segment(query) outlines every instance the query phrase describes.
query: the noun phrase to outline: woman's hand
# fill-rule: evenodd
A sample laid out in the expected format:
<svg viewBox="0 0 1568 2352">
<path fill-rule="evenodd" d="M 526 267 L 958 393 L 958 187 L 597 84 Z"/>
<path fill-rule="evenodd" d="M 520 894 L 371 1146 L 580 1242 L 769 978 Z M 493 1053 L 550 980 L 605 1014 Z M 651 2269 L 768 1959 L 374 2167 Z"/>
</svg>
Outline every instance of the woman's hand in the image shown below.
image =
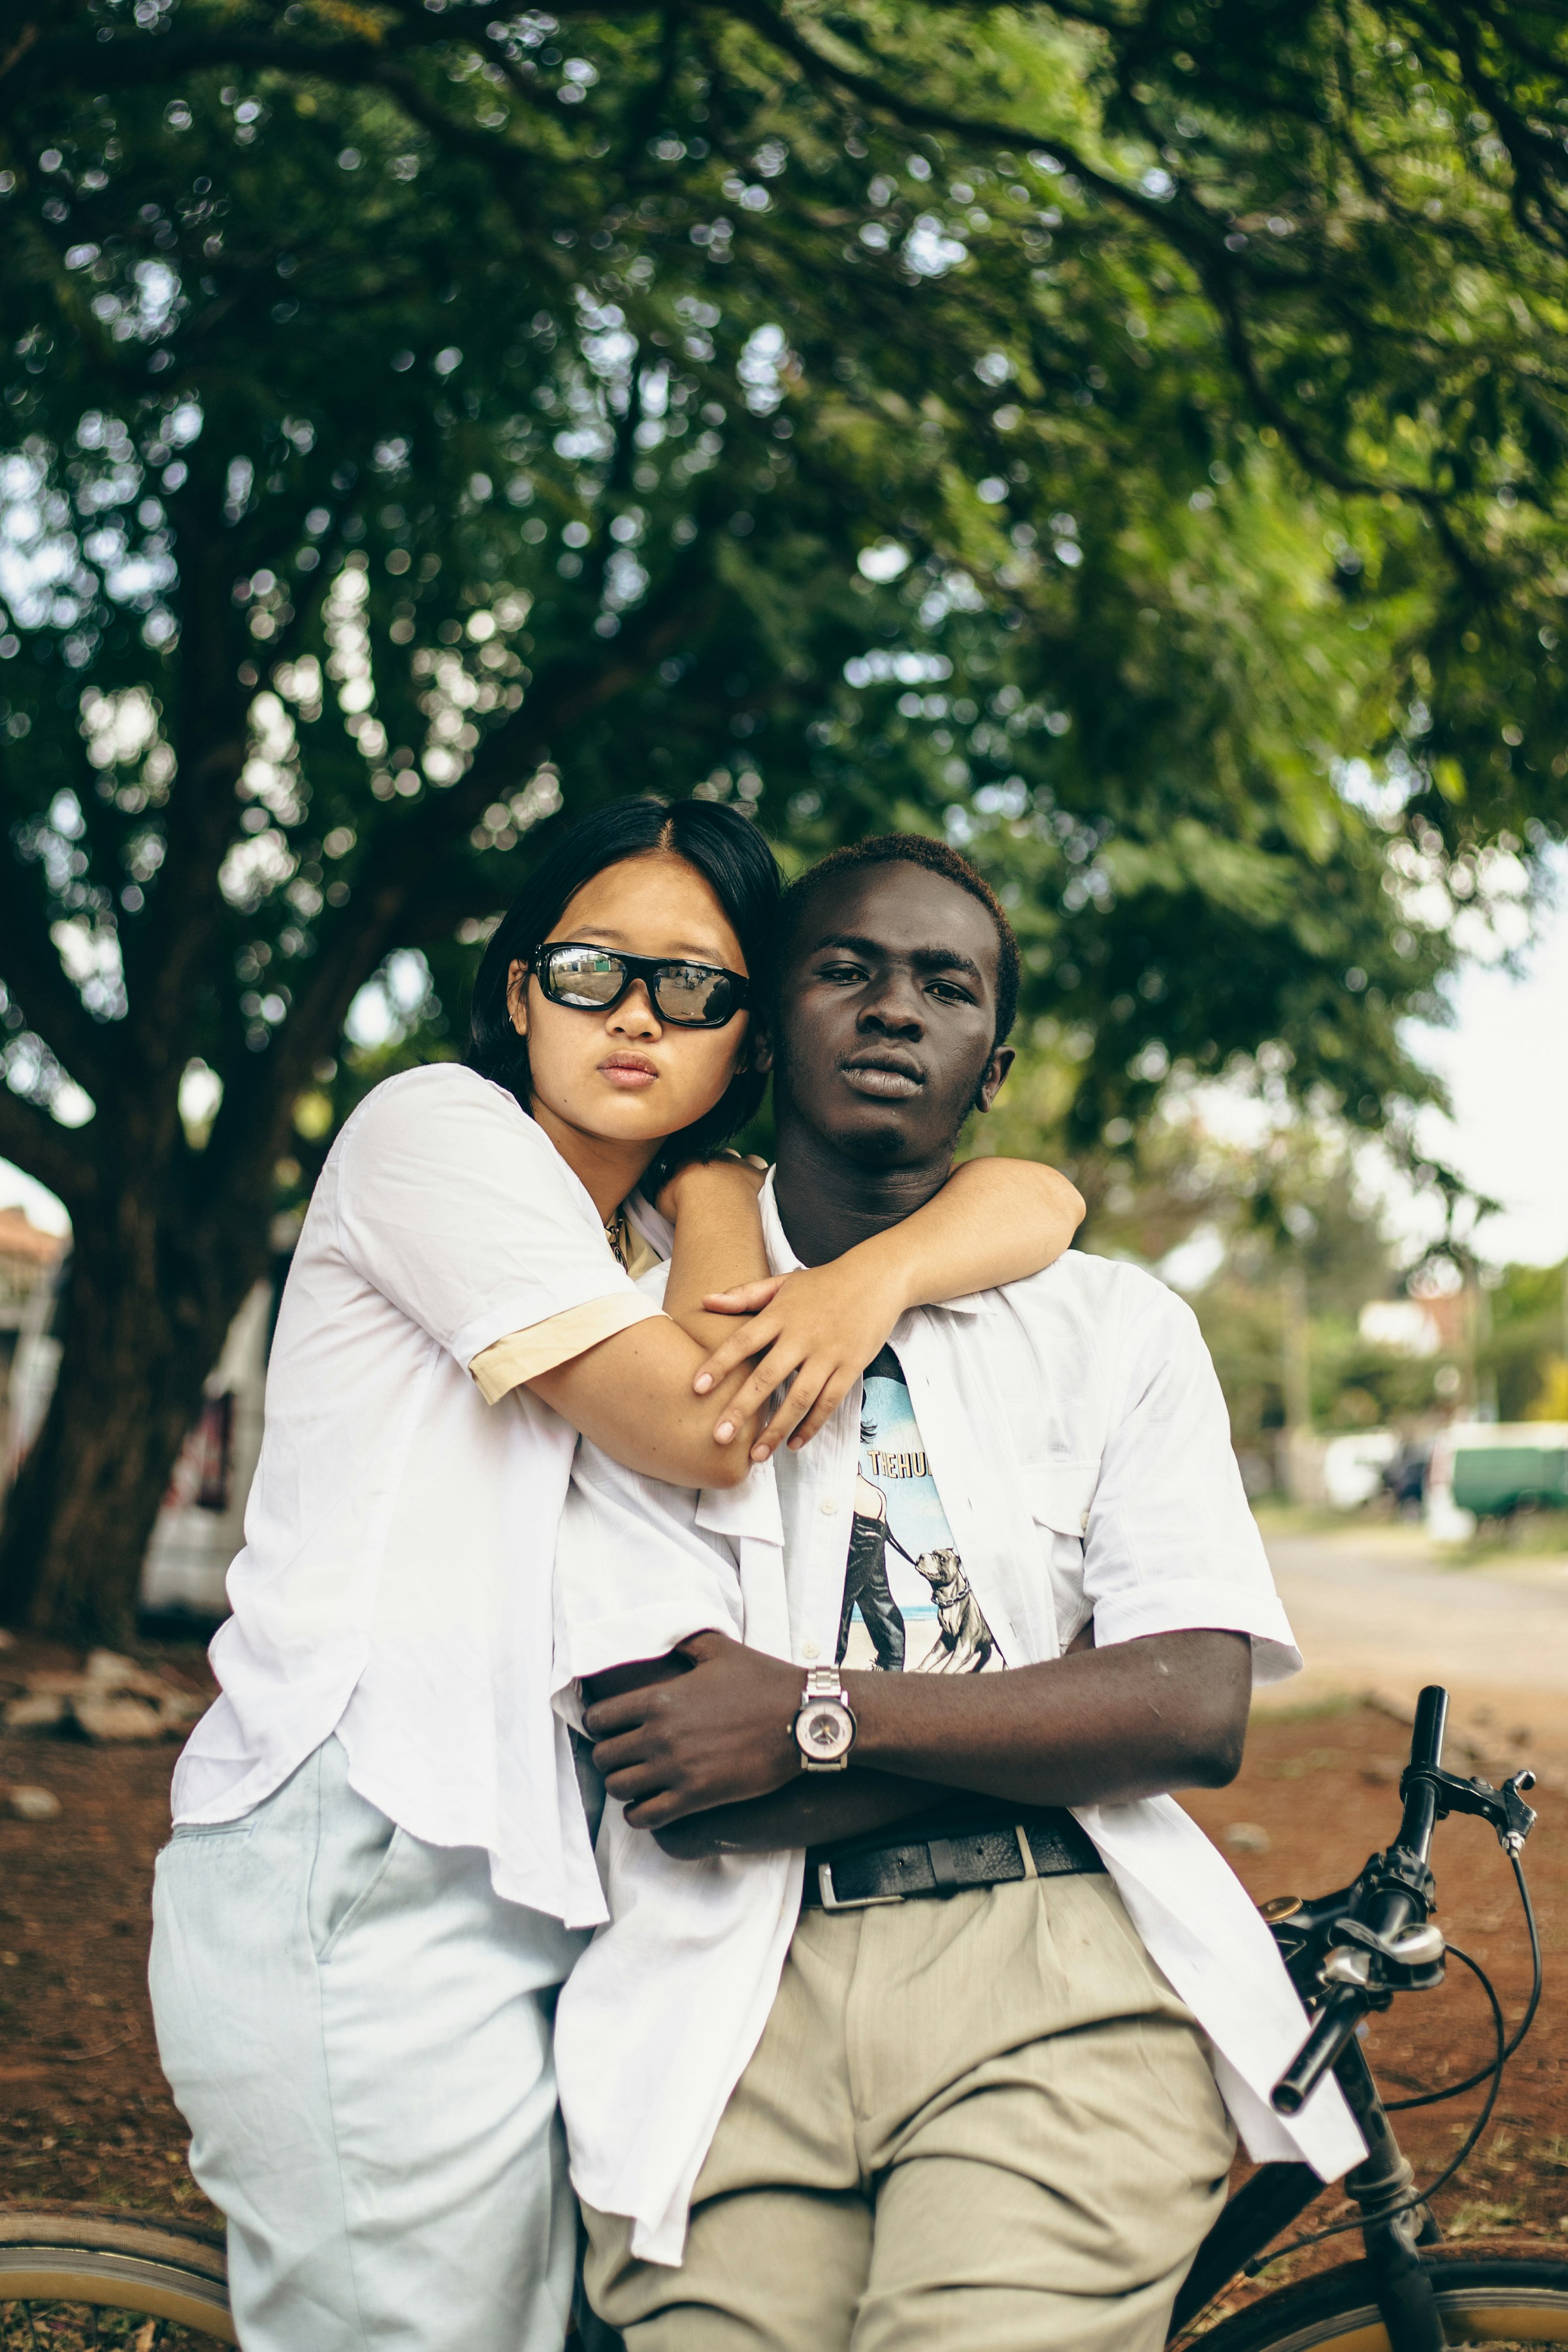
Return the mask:
<svg viewBox="0 0 1568 2352">
<path fill-rule="evenodd" d="M 753 1280 L 703 1297 L 704 1312 L 750 1318 L 733 1335 L 721 1340 L 700 1369 L 693 1385 L 700 1395 L 757 1358 L 752 1375 L 731 1395 L 713 1433 L 719 1446 L 731 1442 L 737 1427 L 762 1410 L 767 1396 L 789 1380 L 788 1394 L 752 1440 L 751 1460 L 765 1463 L 785 1439 L 796 1450 L 816 1433 L 879 1350 L 905 1310 L 1023 1279 L 1045 1268 L 1068 1247 L 1084 1213 L 1083 1201 L 1070 1182 L 1056 1171 L 1029 1163 L 990 1160 L 965 1164 L 919 1210 L 821 1267 Z"/>
<path fill-rule="evenodd" d="M 727 1444 L 748 1418 L 761 1411 L 773 1391 L 790 1383 L 765 1428 L 758 1432 L 750 1450 L 752 1462 L 766 1463 L 783 1442 L 796 1451 L 821 1429 L 887 1340 L 910 1303 L 900 1266 L 890 1258 L 883 1268 L 857 1267 L 857 1279 L 847 1280 L 843 1262 L 769 1277 L 704 1297 L 704 1310 L 746 1318 L 699 1369 L 693 1385 L 703 1395 L 752 1358 L 761 1359 L 741 1388 L 730 1398 L 714 1434 L 716 1444 Z"/>
</svg>

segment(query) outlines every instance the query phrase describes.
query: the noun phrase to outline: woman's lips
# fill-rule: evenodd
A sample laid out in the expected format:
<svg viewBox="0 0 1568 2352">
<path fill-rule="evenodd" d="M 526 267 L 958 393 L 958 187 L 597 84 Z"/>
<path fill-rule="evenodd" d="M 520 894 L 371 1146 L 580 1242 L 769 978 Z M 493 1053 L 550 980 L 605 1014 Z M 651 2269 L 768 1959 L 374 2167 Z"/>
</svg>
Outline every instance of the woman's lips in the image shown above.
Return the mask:
<svg viewBox="0 0 1568 2352">
<path fill-rule="evenodd" d="M 890 1063 L 860 1063 L 843 1066 L 843 1076 L 857 1091 L 880 1098 L 907 1098 L 920 1090 L 923 1081 L 918 1074 L 902 1066 Z"/>
<path fill-rule="evenodd" d="M 651 1062 L 634 1056 L 615 1056 L 599 1065 L 602 1074 L 612 1086 L 622 1091 L 638 1091 L 646 1088 L 657 1080 L 659 1073 Z"/>
</svg>

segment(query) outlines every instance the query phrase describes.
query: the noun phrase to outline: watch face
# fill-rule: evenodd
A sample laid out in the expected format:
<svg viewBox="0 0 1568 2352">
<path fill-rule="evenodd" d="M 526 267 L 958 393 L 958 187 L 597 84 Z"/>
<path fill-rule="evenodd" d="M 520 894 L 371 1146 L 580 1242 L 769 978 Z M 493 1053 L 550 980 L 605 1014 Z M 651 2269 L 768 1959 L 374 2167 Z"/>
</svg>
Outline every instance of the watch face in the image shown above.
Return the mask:
<svg viewBox="0 0 1568 2352">
<path fill-rule="evenodd" d="M 831 1761 L 847 1750 L 853 1738 L 853 1724 L 847 1709 L 837 1701 L 822 1700 L 803 1706 L 795 1720 L 795 1738 L 804 1756 L 814 1761 Z"/>
</svg>

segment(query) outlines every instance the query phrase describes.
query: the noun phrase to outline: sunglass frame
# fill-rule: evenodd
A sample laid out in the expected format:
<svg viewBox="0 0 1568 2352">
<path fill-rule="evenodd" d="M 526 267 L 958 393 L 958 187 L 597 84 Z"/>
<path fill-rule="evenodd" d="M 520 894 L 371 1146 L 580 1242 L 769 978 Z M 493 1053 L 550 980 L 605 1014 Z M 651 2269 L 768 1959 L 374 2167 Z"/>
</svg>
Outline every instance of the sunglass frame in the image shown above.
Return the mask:
<svg viewBox="0 0 1568 2352">
<path fill-rule="evenodd" d="M 653 958 L 633 955 L 590 941 L 555 940 L 541 944 L 530 962 L 531 970 L 548 1001 L 572 1010 L 605 1014 L 618 1006 L 636 982 L 642 980 L 657 1016 L 670 1025 L 696 1029 L 723 1028 L 749 1003 L 749 978 L 721 966 L 708 964 L 690 958 Z M 552 958 L 572 950 L 591 954 L 620 966 L 624 976 L 615 995 L 584 1004 L 559 992 L 549 968 Z M 695 973 L 730 982 L 731 1003 L 721 1017 L 692 1019 L 668 1011 L 656 992 L 661 977 L 677 973 Z"/>
</svg>

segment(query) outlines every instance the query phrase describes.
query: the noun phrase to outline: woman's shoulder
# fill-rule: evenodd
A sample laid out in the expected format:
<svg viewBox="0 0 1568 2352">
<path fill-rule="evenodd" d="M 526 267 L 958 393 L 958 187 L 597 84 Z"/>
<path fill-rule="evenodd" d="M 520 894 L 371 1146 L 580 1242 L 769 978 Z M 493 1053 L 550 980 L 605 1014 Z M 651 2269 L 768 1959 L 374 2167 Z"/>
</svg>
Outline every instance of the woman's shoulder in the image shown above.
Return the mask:
<svg viewBox="0 0 1568 2352">
<path fill-rule="evenodd" d="M 538 1133 L 537 1126 L 507 1089 L 460 1061 L 439 1060 L 394 1074 L 377 1083 L 359 1104 L 345 1124 L 343 1135 L 363 1126 L 427 1116 L 434 1101 L 442 1100 Z"/>
<path fill-rule="evenodd" d="M 549 1159 L 556 1157 L 547 1137 L 508 1089 L 458 1061 L 437 1061 L 393 1075 L 378 1083 L 352 1113 L 338 1138 L 332 1156 L 341 1160 L 408 1149 L 420 1158 L 449 1156 L 488 1147 Z"/>
</svg>

